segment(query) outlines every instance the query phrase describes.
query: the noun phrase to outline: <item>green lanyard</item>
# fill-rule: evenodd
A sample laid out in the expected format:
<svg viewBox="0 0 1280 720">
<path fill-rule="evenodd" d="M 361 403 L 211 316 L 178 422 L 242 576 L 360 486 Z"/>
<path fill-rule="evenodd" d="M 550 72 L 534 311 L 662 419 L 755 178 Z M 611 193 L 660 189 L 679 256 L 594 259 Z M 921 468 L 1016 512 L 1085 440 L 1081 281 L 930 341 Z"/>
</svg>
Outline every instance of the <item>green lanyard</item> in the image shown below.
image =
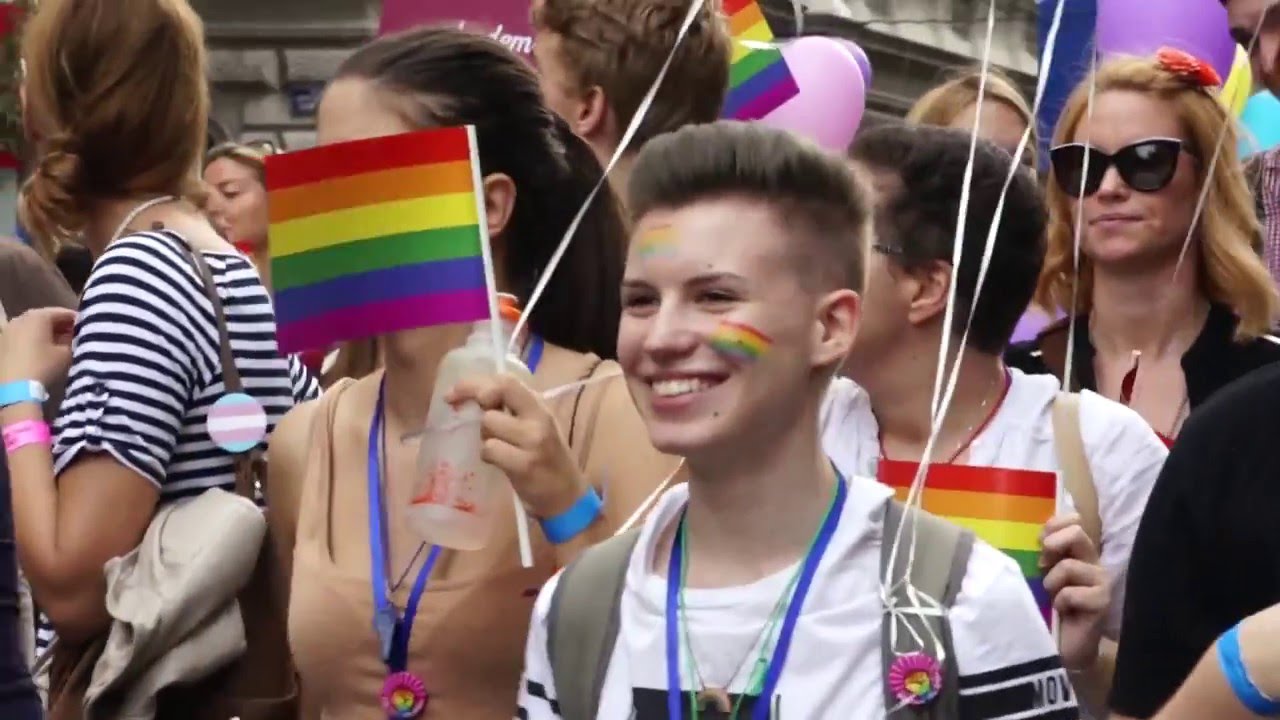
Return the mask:
<svg viewBox="0 0 1280 720">
<path fill-rule="evenodd" d="M 744 698 L 761 692 L 772 654 L 779 623 L 789 606 L 804 566 L 803 560 L 797 566 L 769 616 L 762 634 L 762 644 L 743 692 L 739 693 L 729 716 L 729 720 L 737 720 Z M 682 515 L 678 529 L 680 537 L 681 570 L 679 581 L 679 617 L 683 638 L 685 662 L 690 679 L 700 680 L 692 647 L 687 618 L 685 597 L 688 569 L 688 546 L 687 523 Z M 689 694 L 690 720 L 698 720 L 700 713 L 697 698 L 699 690 L 691 690 Z M 835 505 L 841 479 L 837 479 L 837 484 L 819 527 L 825 526 Z M 805 559 L 812 553 L 820 531 L 811 539 L 805 554 Z"/>
</svg>

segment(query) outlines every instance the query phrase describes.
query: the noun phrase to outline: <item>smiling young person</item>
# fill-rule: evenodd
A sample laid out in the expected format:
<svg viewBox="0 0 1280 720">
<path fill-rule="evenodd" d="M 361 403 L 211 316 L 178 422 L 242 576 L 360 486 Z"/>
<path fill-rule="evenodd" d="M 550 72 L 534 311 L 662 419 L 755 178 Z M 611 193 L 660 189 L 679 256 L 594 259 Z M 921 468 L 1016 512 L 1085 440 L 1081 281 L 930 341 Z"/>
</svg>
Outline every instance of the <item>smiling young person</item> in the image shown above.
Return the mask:
<svg viewBox="0 0 1280 720">
<path fill-rule="evenodd" d="M 1163 51 L 1156 59 L 1121 58 L 1107 63 L 1077 88 L 1064 107 L 1051 154 L 1049 247 L 1035 299 L 1041 306 L 1076 314 L 1070 387 L 1093 390 L 1134 407 L 1169 444 L 1174 440 L 1188 414 L 1224 385 L 1254 369 L 1280 359 L 1280 341 L 1269 334 L 1280 308 L 1276 288 L 1259 256 L 1261 236 L 1252 199 L 1237 156 L 1234 125 L 1214 94 L 1203 63 L 1177 52 Z M 1026 371 L 1063 375 L 1068 331 L 1065 320 L 1046 329 L 1034 342 L 1011 349 L 1009 363 Z M 1078 290 L 1073 283 L 1077 216 L 1081 221 Z M 1193 216 L 1205 185 L 1208 193 L 1199 219 Z M 1210 174 L 1210 163 L 1221 136 L 1220 152 Z M 1191 243 L 1175 273 L 1187 237 Z M 1090 82 L 1096 85 L 1090 110 Z"/>
<path fill-rule="evenodd" d="M 529 321 L 530 333 L 519 352 L 532 373 L 532 389 L 511 376 L 468 380 L 452 390 L 451 401 L 476 400 L 483 408 L 484 457 L 512 480 L 498 497 L 494 531 L 484 548 L 467 552 L 429 547 L 412 529 L 405 511 L 416 491 L 418 446 L 400 439 L 423 429 L 442 357 L 465 341 L 472 327 L 448 324 L 379 336 L 383 367 L 367 377 L 334 385 L 321 402 L 302 405 L 286 417 L 272 439 L 269 502 L 283 519 L 270 529 L 283 557 L 293 557 L 288 629 L 307 707 L 325 717 L 359 720 L 386 719 L 380 694 L 391 676 L 407 671 L 422 680 L 430 700 L 417 710 L 422 718 L 510 719 L 529 616 L 537 588 L 588 544 L 609 536 L 673 470 L 677 461 L 653 450 L 641 437 L 642 420 L 617 377 L 543 403 L 538 392 L 614 372 L 615 366 L 590 351 L 616 338 L 625 225 L 609 192 L 596 199 Z M 498 289 L 526 299 L 601 170 L 565 126 L 544 104 L 532 69 L 494 39 L 451 29 L 427 28 L 377 39 L 349 56 L 324 94 L 317 116 L 320 144 L 402 134 L 426 128 L 473 125 Z M 520 567 L 513 492 L 544 530 L 532 529 L 534 567 Z M 393 605 L 401 629 L 384 653 L 374 628 L 375 600 Z M 578 506 L 591 510 L 571 523 L 552 524 Z M 387 583 L 375 583 L 374 562 L 382 564 Z M 386 532 L 375 532 L 371 512 Z"/>
<path fill-rule="evenodd" d="M 892 491 L 870 479 L 841 474 L 821 450 L 818 412 L 832 376 L 848 353 L 859 328 L 870 212 L 868 195 L 843 162 L 785 133 L 749 124 L 719 122 L 686 128 L 655 140 L 638 156 L 629 198 L 638 218 L 623 288 L 624 310 L 618 338 L 619 360 L 655 448 L 687 458 L 689 483 L 666 492 L 639 532 L 594 548 L 545 587 L 537 602 L 528 645 L 519 716 L 537 719 L 752 717 L 883 718 L 888 710 L 880 570 Z M 957 593 L 949 613 L 958 678 L 946 676 L 959 692 L 955 718 L 990 717 L 991 702 L 1025 718 L 1075 718 L 1071 693 L 1048 700 L 1031 683 L 1067 683 L 1048 632 L 1014 563 L 987 545 L 975 543 L 966 559 L 949 569 Z M 576 580 L 604 561 L 620 583 L 608 609 L 617 638 L 604 656 L 563 643 L 575 633 L 593 634 L 592 616 L 570 610 L 607 589 Z M 592 702 L 582 702 L 579 678 L 565 672 L 567 652 L 585 656 L 599 683 Z M 1004 672 L 1034 661 L 1035 673 Z M 941 550 L 923 543 L 921 555 Z"/>
</svg>

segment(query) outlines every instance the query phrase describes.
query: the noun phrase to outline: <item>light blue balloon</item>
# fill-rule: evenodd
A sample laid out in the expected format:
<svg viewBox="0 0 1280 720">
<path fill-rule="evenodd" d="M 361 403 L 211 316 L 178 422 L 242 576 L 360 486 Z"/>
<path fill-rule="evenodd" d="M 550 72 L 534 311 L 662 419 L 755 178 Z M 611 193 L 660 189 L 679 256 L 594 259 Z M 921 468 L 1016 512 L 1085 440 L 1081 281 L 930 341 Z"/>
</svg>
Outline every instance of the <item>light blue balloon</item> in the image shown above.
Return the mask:
<svg viewBox="0 0 1280 720">
<path fill-rule="evenodd" d="M 1280 99 L 1271 93 L 1265 91 L 1255 95 L 1248 101 L 1239 119 L 1243 129 L 1240 150 L 1241 157 L 1280 146 Z"/>
</svg>

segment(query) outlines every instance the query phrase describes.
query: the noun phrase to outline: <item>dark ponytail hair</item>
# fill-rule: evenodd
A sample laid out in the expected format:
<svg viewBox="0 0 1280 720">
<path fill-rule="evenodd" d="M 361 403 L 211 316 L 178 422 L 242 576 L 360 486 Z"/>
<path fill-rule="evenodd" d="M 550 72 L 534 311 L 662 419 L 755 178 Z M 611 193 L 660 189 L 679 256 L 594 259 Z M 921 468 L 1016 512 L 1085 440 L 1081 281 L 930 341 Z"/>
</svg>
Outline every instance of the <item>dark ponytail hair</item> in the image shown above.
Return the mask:
<svg viewBox="0 0 1280 720">
<path fill-rule="evenodd" d="M 513 178 L 517 199 L 503 237 L 502 270 L 510 292 L 526 302 L 568 226 L 602 174 L 601 167 L 592 152 L 545 104 L 535 75 L 530 67 L 494 39 L 449 28 L 422 28 L 381 38 L 356 51 L 340 68 L 336 78 L 362 78 L 411 101 L 409 122 L 424 127 L 475 125 L 481 170 L 483 174 L 501 173 Z M 614 357 L 620 311 L 619 289 L 625 264 L 627 229 L 617 200 L 607 183 L 597 195 L 530 318 L 529 327 L 548 342 L 573 350 Z"/>
</svg>

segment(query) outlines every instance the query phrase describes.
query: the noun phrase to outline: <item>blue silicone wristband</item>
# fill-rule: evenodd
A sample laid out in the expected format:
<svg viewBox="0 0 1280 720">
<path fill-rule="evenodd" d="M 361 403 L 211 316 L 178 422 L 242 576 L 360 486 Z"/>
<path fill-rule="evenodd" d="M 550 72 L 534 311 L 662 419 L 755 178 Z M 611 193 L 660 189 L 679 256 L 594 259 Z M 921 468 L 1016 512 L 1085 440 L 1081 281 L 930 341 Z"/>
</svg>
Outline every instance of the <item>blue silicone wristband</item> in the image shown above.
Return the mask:
<svg viewBox="0 0 1280 720">
<path fill-rule="evenodd" d="M 602 514 L 603 502 L 593 487 L 589 487 L 586 493 L 567 510 L 556 516 L 539 520 L 546 538 L 554 544 L 562 544 L 576 537 L 586 530 Z"/>
<path fill-rule="evenodd" d="M 1236 625 L 1221 636 L 1217 643 L 1217 653 L 1220 669 L 1238 700 L 1249 710 L 1255 714 L 1264 717 L 1273 717 L 1280 716 L 1280 702 L 1267 696 L 1260 691 L 1249 676 L 1241 655 L 1239 639 L 1239 625 Z"/>
<path fill-rule="evenodd" d="M 48 399 L 48 394 L 42 384 L 33 380 L 24 380 L 0 384 L 0 408 L 7 407 L 27 402 L 42 403 Z"/>
</svg>

